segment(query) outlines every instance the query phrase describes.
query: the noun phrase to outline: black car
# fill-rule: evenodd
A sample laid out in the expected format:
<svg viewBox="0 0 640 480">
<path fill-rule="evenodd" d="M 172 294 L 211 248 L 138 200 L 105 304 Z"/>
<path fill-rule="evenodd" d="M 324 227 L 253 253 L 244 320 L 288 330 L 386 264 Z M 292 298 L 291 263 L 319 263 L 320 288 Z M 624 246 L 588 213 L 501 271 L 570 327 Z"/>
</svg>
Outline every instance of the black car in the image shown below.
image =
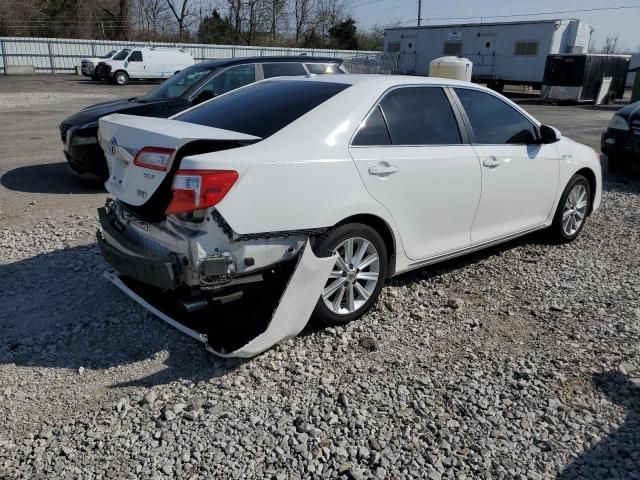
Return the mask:
<svg viewBox="0 0 640 480">
<path fill-rule="evenodd" d="M 140 97 L 100 103 L 86 108 L 64 120 L 59 127 L 65 155 L 72 173 L 82 178 L 99 179 L 104 182 L 109 176 L 106 161 L 97 139 L 98 121 L 103 116 L 115 113 L 143 116 L 167 118 L 197 104 L 227 92 L 262 79 L 284 76 L 301 76 L 317 74 L 341 74 L 346 73 L 341 59 L 333 58 L 298 56 L 284 56 L 280 57 L 252 57 L 206 61 L 187 68 L 173 76 L 145 95 Z"/>
<path fill-rule="evenodd" d="M 601 147 L 602 152 L 608 156 L 608 160 L 609 170 L 613 172 L 625 170 L 631 162 L 640 160 L 640 102 L 636 102 L 625 107 L 614 114 L 606 132 L 602 134 Z"/>
</svg>

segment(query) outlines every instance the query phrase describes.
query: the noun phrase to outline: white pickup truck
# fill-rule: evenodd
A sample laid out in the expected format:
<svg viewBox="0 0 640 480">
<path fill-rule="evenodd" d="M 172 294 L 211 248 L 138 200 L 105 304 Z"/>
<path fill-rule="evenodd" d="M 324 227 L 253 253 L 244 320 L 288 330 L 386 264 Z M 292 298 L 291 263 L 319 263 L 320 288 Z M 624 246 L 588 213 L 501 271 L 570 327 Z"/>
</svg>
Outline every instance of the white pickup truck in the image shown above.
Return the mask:
<svg viewBox="0 0 640 480">
<path fill-rule="evenodd" d="M 95 68 L 100 61 L 104 61 L 112 59 L 115 55 L 122 50 L 112 50 L 102 56 L 96 57 L 89 57 L 81 59 L 81 71 L 82 75 L 92 78 L 93 80 L 97 80 L 98 78 L 95 71 Z M 123 49 L 125 50 L 130 51 L 130 49 Z"/>
</svg>

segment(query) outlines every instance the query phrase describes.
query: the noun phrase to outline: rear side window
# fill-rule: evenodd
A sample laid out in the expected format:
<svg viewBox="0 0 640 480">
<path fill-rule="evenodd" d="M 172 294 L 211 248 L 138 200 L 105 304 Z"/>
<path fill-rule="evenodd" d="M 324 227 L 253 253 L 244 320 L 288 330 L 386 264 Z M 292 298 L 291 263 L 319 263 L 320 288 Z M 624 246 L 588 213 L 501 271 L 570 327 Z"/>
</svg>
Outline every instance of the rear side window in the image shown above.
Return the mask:
<svg viewBox="0 0 640 480">
<path fill-rule="evenodd" d="M 285 76 L 303 76 L 308 74 L 301 63 L 266 63 L 262 65 L 265 79 L 269 78 Z"/>
<path fill-rule="evenodd" d="M 393 90 L 386 95 L 380 103 L 381 108 L 388 123 L 388 127 L 393 145 L 445 145 L 458 144 L 462 142 L 457 122 L 449 101 L 441 87 L 407 87 Z"/>
<path fill-rule="evenodd" d="M 283 80 L 255 84 L 227 94 L 173 117 L 176 120 L 219 128 L 253 135 L 264 139 L 275 133 L 340 92 L 346 89 L 350 85 L 338 83 Z"/>
<path fill-rule="evenodd" d="M 375 110 L 370 115 L 361 126 L 353 140 L 352 145 L 357 146 L 376 146 L 389 145 L 391 144 L 391 140 L 386 123 L 381 111 L 380 106 L 376 106 Z"/>
<path fill-rule="evenodd" d="M 456 88 L 455 91 L 468 116 L 473 131 L 475 144 L 488 144 L 492 145 L 505 144 L 537 144 L 537 136 L 535 127 L 529 120 L 511 106 L 493 95 L 476 90 Z"/>
<path fill-rule="evenodd" d="M 140 51 L 135 51 L 133 52 L 132 52 L 129 58 L 129 61 L 132 62 L 142 62 L 143 60 L 142 52 Z"/>
<path fill-rule="evenodd" d="M 250 64 L 246 65 L 239 65 L 225 70 L 217 75 L 203 87 L 203 90 L 208 90 L 214 95 L 220 95 L 249 84 L 255 82 L 254 66 Z"/>
</svg>

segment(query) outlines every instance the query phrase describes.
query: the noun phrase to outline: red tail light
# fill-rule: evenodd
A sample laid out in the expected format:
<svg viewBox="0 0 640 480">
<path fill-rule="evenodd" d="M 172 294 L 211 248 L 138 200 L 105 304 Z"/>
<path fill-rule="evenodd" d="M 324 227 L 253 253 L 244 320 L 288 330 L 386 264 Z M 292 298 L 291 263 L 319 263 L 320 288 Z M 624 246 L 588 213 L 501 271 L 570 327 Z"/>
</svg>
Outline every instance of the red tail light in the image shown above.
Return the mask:
<svg viewBox="0 0 640 480">
<path fill-rule="evenodd" d="M 169 161 L 175 150 L 170 148 L 156 147 L 143 147 L 136 155 L 133 162 L 135 165 L 153 170 L 166 171 Z"/>
<path fill-rule="evenodd" d="M 174 178 L 172 190 L 173 190 L 173 198 L 166 211 L 166 214 L 172 214 L 189 212 L 214 206 L 221 201 L 232 187 L 238 178 L 238 174 L 236 171 L 224 170 L 178 170 Z"/>
</svg>

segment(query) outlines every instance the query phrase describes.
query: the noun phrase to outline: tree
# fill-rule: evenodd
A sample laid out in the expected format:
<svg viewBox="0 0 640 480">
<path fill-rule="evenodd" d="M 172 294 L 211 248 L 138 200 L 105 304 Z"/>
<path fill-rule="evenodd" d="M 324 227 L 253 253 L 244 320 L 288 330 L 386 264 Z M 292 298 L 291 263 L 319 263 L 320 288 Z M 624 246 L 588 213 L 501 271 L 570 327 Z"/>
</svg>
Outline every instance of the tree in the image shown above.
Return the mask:
<svg viewBox="0 0 640 480">
<path fill-rule="evenodd" d="M 384 44 L 384 28 L 376 25 L 369 31 L 363 32 L 359 32 L 357 36 L 358 40 L 358 44 L 359 48 L 363 50 L 378 51 L 382 51 Z"/>
<path fill-rule="evenodd" d="M 264 0 L 245 0 L 244 5 L 244 29 L 241 29 L 241 35 L 248 46 L 251 45 L 255 42 L 255 39 L 265 21 L 265 17 Z"/>
<path fill-rule="evenodd" d="M 345 20 L 335 25 L 328 30 L 331 38 L 331 43 L 333 48 L 354 50 L 358 49 L 357 29 L 353 18 L 350 17 Z"/>
<path fill-rule="evenodd" d="M 317 0 L 316 12 L 315 29 L 320 32 L 321 43 L 320 47 L 324 47 L 325 41 L 330 28 L 341 22 L 346 16 L 347 7 L 344 0 Z"/>
<path fill-rule="evenodd" d="M 166 0 L 168 7 L 178 23 L 179 39 L 181 42 L 184 37 L 185 28 L 186 30 L 191 24 L 191 20 L 193 13 L 189 5 L 189 0 L 181 0 L 182 2 L 181 8 L 178 9 L 177 5 L 175 4 L 176 0 Z"/>
<path fill-rule="evenodd" d="M 614 36 L 610 36 L 606 37 L 605 41 L 604 41 L 599 53 L 608 54 L 613 54 L 620 53 L 620 48 L 618 44 L 619 38 L 619 32 Z"/>
<path fill-rule="evenodd" d="M 130 4 L 129 0 L 118 0 L 113 7 L 99 5 L 106 17 L 100 21 L 103 35 L 105 37 L 120 39 L 128 39 L 130 23 Z"/>
<path fill-rule="evenodd" d="M 165 0 L 136 0 L 135 9 L 137 20 L 135 23 L 138 27 L 143 38 L 147 40 L 155 40 L 157 35 L 158 30 L 162 31 L 162 24 L 166 23 L 167 5 Z"/>
<path fill-rule="evenodd" d="M 272 42 L 275 43 L 277 34 L 278 25 L 282 19 L 285 19 L 286 13 L 285 8 L 286 0 L 268 0 L 268 5 L 270 21 L 270 31 Z"/>
<path fill-rule="evenodd" d="M 323 42 L 321 38 L 317 33 L 315 29 L 311 29 L 311 30 L 307 32 L 304 36 L 301 41 L 300 46 L 304 48 L 321 48 Z"/>
<path fill-rule="evenodd" d="M 197 34 L 198 41 L 203 43 L 220 44 L 232 43 L 234 39 L 235 35 L 234 29 L 228 17 L 223 18 L 215 8 L 210 16 L 205 16 L 199 26 Z"/>
<path fill-rule="evenodd" d="M 304 34 L 309 30 L 311 17 L 315 4 L 315 0 L 293 0 L 293 12 L 294 22 L 295 42 L 298 43 Z"/>
</svg>

